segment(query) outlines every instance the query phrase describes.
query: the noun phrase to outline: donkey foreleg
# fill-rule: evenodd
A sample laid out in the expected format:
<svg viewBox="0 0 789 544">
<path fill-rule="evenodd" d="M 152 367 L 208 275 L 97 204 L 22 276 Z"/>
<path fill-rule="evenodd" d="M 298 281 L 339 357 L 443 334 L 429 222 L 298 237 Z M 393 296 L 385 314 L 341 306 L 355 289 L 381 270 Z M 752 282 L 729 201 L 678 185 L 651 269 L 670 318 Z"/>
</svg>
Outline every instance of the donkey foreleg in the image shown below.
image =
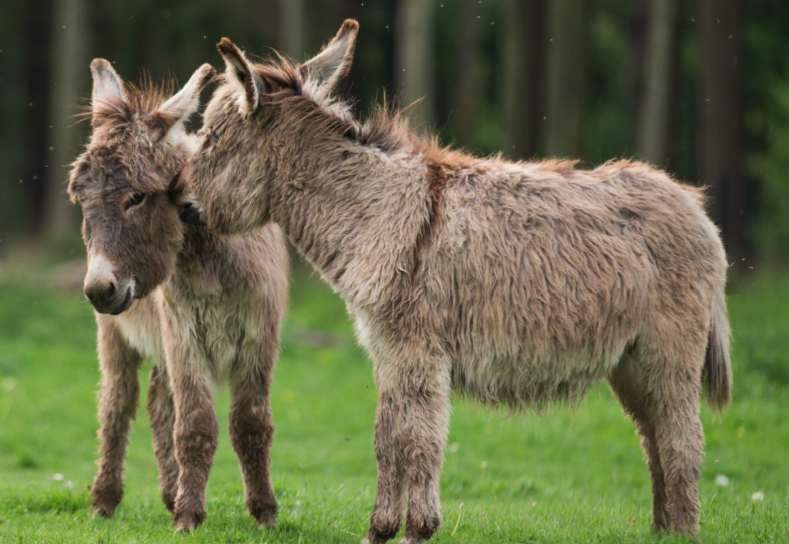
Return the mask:
<svg viewBox="0 0 789 544">
<path fill-rule="evenodd" d="M 439 363 L 426 363 L 407 368 L 399 368 L 395 371 L 378 373 L 381 390 L 376 427 L 376 451 L 379 469 L 378 489 L 368 542 L 382 542 L 394 536 L 399 528 L 402 513 L 403 493 L 407 486 L 408 498 L 408 511 L 406 521 L 406 533 L 400 544 L 416 544 L 428 540 L 438 529 L 441 523 L 439 492 L 439 479 L 449 425 L 450 393 L 448 374 Z"/>
<path fill-rule="evenodd" d="M 205 507 L 205 491 L 218 441 L 218 423 L 214 410 L 212 393 L 209 378 L 200 374 L 208 366 L 201 363 L 197 351 L 185 341 L 180 341 L 175 335 L 170 334 L 171 341 L 167 349 L 167 368 L 172 389 L 175 408 L 174 449 L 179 468 L 179 473 L 174 516 L 176 532 L 191 531 L 203 522 L 206 516 Z"/>
<path fill-rule="evenodd" d="M 121 500 L 123 492 L 123 468 L 128 442 L 131 421 L 134 419 L 139 400 L 139 382 L 137 373 L 142 359 L 137 352 L 127 345 L 116 325 L 107 319 L 100 319 L 98 325 L 98 347 L 100 363 L 102 373 L 100 390 L 98 396 L 100 428 L 99 432 L 100 444 L 99 471 L 91 490 L 92 502 L 94 509 L 94 516 L 113 517 L 115 509 Z"/>
<path fill-rule="evenodd" d="M 174 512 L 179 470 L 174 451 L 173 435 L 175 419 L 175 409 L 167 371 L 154 365 L 150 371 L 147 405 L 150 423 L 153 435 L 154 451 L 158 461 L 160 486 L 162 499 L 166 507 L 170 512 Z"/>
<path fill-rule="evenodd" d="M 270 347 L 252 344 L 242 350 L 241 354 L 243 371 L 231 377 L 231 404 L 229 418 L 230 439 L 240 465 L 243 477 L 246 503 L 252 516 L 256 519 L 259 528 L 266 527 L 274 527 L 277 515 L 277 506 L 270 475 L 270 452 L 274 430 L 269 396 L 270 392 L 271 375 L 278 347 L 277 336 L 273 335 Z"/>
</svg>

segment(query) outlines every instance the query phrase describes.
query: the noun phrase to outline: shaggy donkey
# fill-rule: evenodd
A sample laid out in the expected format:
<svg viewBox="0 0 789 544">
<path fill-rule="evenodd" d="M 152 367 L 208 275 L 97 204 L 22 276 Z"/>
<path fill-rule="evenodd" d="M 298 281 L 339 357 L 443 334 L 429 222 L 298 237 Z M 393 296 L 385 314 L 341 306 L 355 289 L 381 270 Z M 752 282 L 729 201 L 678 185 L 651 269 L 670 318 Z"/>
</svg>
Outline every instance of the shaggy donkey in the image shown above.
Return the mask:
<svg viewBox="0 0 789 544">
<path fill-rule="evenodd" d="M 96 514 L 111 518 L 122 497 L 122 473 L 131 419 L 135 416 L 139 396 L 138 369 L 144 357 L 153 360 L 147 406 L 153 431 L 163 502 L 174 513 L 176 531 L 189 531 L 205 520 L 205 489 L 217 443 L 218 428 L 211 392 L 216 382 L 228 379 L 231 388 L 230 437 L 242 469 L 247 505 L 260 526 L 274 526 L 277 508 L 269 473 L 269 453 L 273 432 L 269 396 L 272 369 L 278 352 L 280 323 L 286 308 L 287 255 L 281 230 L 273 223 L 242 237 L 222 237 L 182 222 L 167 193 L 170 182 L 197 147 L 195 136 L 185 133 L 184 122 L 197 108 L 200 92 L 216 74 L 208 64 L 201 67 L 180 92 L 168 99 L 164 91 L 147 86 L 126 86 L 108 62 L 97 58 L 91 65 L 94 81 L 91 116 L 93 132 L 89 145 L 74 163 L 68 190 L 72 200 L 81 204 L 84 216 L 83 234 L 89 258 L 83 291 L 96 310 L 99 356 L 102 373 L 99 407 L 101 449 L 98 475 L 91 491 Z"/>
<path fill-rule="evenodd" d="M 700 393 L 704 384 L 711 404 L 720 410 L 729 400 L 731 383 L 724 288 L 727 263 L 718 232 L 704 212 L 700 193 L 643 164 L 616 161 L 585 172 L 570 162 L 511 163 L 499 158 L 476 159 L 414 136 L 399 117 L 382 112 L 364 125 L 353 120 L 347 107 L 329 96 L 337 81 L 348 71 L 358 30 L 356 21 L 346 21 L 335 38 L 317 56 L 296 68 L 281 59 L 265 65 L 251 64 L 233 43 L 224 38 L 217 47 L 227 63 L 225 83 L 215 93 L 205 112 L 202 150 L 189 161 L 177 186 L 186 188 L 178 198 L 187 216 L 223 233 L 247 231 L 270 220 L 276 222 L 347 303 L 361 342 L 371 354 L 380 395 L 375 431 L 378 477 L 377 495 L 366 542 L 382 543 L 399 532 L 405 495 L 408 506 L 404 543 L 423 542 L 440 527 L 439 476 L 449 423 L 451 389 L 484 401 L 520 409 L 554 400 L 577 401 L 592 382 L 607 380 L 640 433 L 653 483 L 654 527 L 696 534 L 698 527 L 697 485 L 703 459 L 703 437 L 699 414 Z"/>
</svg>

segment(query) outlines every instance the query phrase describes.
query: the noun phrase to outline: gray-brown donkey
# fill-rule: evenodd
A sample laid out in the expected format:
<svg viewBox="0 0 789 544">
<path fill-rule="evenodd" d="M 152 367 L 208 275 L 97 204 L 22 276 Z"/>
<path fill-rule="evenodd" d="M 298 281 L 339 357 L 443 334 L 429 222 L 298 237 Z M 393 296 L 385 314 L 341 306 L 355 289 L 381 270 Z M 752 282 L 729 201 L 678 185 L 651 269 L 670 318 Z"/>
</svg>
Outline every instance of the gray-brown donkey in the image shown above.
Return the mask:
<svg viewBox="0 0 789 544">
<path fill-rule="evenodd" d="M 136 411 L 139 396 L 138 369 L 144 357 L 153 360 L 147 406 L 153 431 L 163 502 L 175 515 L 176 531 L 192 530 L 205 519 L 205 489 L 217 443 L 218 426 L 212 400 L 213 384 L 228 379 L 231 388 L 230 437 L 240 463 L 248 508 L 261 527 L 275 524 L 277 508 L 269 473 L 269 453 L 273 432 L 269 396 L 271 375 L 279 345 L 280 323 L 286 308 L 287 255 L 281 230 L 273 223 L 245 236 L 224 237 L 181 222 L 166 192 L 173 178 L 199 143 L 185 131 L 184 122 L 197 108 L 200 92 L 215 75 L 209 64 L 200 68 L 181 91 L 168 99 L 164 91 L 145 85 L 138 88 L 124 84 L 108 62 L 99 58 L 91 64 L 94 82 L 90 115 L 94 132 L 86 149 L 74 163 L 69 186 L 70 197 L 81 204 L 84 216 L 83 233 L 88 253 L 88 269 L 83 290 L 95 308 L 98 327 L 98 348 L 102 377 L 98 399 L 101 443 L 99 471 L 91 493 L 97 515 L 112 517 L 123 491 L 122 473 L 130 425 Z"/>
<path fill-rule="evenodd" d="M 718 232 L 704 212 L 699 192 L 644 164 L 617 161 L 586 172 L 567 162 L 511 163 L 498 158 L 479 159 L 445 149 L 411 134 L 401 119 L 383 112 L 367 123 L 356 123 L 346 106 L 329 96 L 339 78 L 348 72 L 358 29 L 356 21 L 346 21 L 335 38 L 313 59 L 295 68 L 282 59 L 266 65 L 251 64 L 234 44 L 225 38 L 218 46 L 227 64 L 225 83 L 215 93 L 205 112 L 201 151 L 187 164 L 179 184 L 187 188 L 178 198 L 187 215 L 222 233 L 247 231 L 270 220 L 276 222 L 347 303 L 361 341 L 372 357 L 380 394 L 374 439 L 379 469 L 377 495 L 366 542 L 382 543 L 399 532 L 405 494 L 408 506 L 404 544 L 427 540 L 440 525 L 439 476 L 449 423 L 451 389 L 463 392 L 483 401 L 518 408 L 541 405 L 553 399 L 576 401 L 593 382 L 607 380 L 640 433 L 653 483 L 654 527 L 692 533 L 698 530 L 697 484 L 703 459 L 703 434 L 698 412 L 703 383 L 713 407 L 722 408 L 729 400 L 731 383 L 724 288 L 727 263 Z"/>
</svg>

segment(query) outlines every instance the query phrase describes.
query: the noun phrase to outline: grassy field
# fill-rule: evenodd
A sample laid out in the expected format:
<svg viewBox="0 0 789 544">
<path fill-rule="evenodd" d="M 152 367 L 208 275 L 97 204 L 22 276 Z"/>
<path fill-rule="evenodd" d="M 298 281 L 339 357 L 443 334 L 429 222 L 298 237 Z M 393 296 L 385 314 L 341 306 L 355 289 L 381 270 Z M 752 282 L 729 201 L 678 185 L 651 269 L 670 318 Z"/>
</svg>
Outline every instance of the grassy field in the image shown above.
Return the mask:
<svg viewBox="0 0 789 544">
<path fill-rule="evenodd" d="M 159 499 L 155 464 L 145 410 L 138 411 L 126 471 L 126 494 L 114 520 L 91 520 L 88 490 L 95 472 L 96 437 L 95 392 L 98 378 L 92 310 L 79 296 L 44 290 L 27 282 L 0 283 L 0 544 L 56 543 L 355 543 L 365 533 L 373 501 L 376 472 L 372 439 L 376 394 L 367 357 L 354 342 L 342 302 L 315 279 L 300 273 L 291 286 L 291 305 L 272 394 L 276 433 L 272 456 L 273 479 L 281 511 L 276 530 L 258 531 L 243 504 L 241 477 L 224 428 L 207 493 L 208 521 L 191 536 L 173 535 L 171 518 Z M 605 386 L 599 386 L 574 410 L 556 406 L 543 415 L 512 415 L 456 400 L 442 481 L 443 526 L 434 542 L 499 543 L 673 542 L 650 534 L 650 483 L 633 427 Z M 699 542 L 789 542 L 789 278 L 765 277 L 735 290 L 729 297 L 734 333 L 734 403 L 717 421 L 705 406 L 703 414 L 707 440 L 707 457 L 700 489 L 703 506 Z M 220 420 L 226 428 L 227 391 L 218 394 Z"/>
</svg>

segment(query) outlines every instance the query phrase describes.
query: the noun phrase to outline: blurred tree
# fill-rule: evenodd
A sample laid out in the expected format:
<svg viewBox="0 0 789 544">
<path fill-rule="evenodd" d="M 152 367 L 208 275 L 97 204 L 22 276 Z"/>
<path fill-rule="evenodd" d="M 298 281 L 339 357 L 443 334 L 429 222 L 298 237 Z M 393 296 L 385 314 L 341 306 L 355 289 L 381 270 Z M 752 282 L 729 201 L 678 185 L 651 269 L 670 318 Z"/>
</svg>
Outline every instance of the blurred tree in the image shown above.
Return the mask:
<svg viewBox="0 0 789 544">
<path fill-rule="evenodd" d="M 411 113 L 415 119 L 436 128 L 442 137 L 483 153 L 501 149 L 519 159 L 543 155 L 577 156 L 594 165 L 613 157 L 638 154 L 686 180 L 710 185 L 712 214 L 723 229 L 731 260 L 736 263 L 755 244 L 761 257 L 783 254 L 789 237 L 789 194 L 783 173 L 787 163 L 782 154 L 789 139 L 789 64 L 789 3 L 764 0 L 744 0 L 483 0 L 226 0 L 220 4 L 212 0 L 114 0 L 38 0 L 34 2 L 0 2 L 0 200 L 0 252 L 19 234 L 45 241 L 51 233 L 77 235 L 64 191 L 65 167 L 78 154 L 77 143 L 88 125 L 71 126 L 75 108 L 90 89 L 89 59 L 107 57 L 127 81 L 139 81 L 143 69 L 158 83 L 170 73 L 185 81 L 202 61 L 222 66 L 214 47 L 221 36 L 229 36 L 253 57 L 268 57 L 270 45 L 300 61 L 312 54 L 335 33 L 344 18 L 357 17 L 362 28 L 351 75 L 342 82 L 340 91 L 351 96 L 365 110 L 389 86 L 403 106 L 424 97 Z"/>
<path fill-rule="evenodd" d="M 674 65 L 677 28 L 678 0 L 649 0 L 649 15 L 646 50 L 644 60 L 646 74 L 639 118 L 639 134 L 638 141 L 639 151 L 642 157 L 653 164 L 665 168 L 667 164 L 670 120 L 671 116 L 671 96 L 674 77 Z"/>
<path fill-rule="evenodd" d="M 460 16 L 459 43 L 457 49 L 456 73 L 454 78 L 451 121 L 456 142 L 461 146 L 474 146 L 477 140 L 479 127 L 479 119 L 482 97 L 480 65 L 480 45 L 479 38 L 481 21 L 478 12 L 479 0 L 460 0 Z"/>
<path fill-rule="evenodd" d="M 546 130 L 543 145 L 543 153 L 549 156 L 568 156 L 577 157 L 582 154 L 581 143 L 582 126 L 584 119 L 586 80 L 585 76 L 588 20 L 587 15 L 588 0 L 551 0 L 548 9 L 548 29 L 546 89 L 546 107 L 545 112 Z"/>
<path fill-rule="evenodd" d="M 280 33 L 279 43 L 284 53 L 300 62 L 304 59 L 307 52 L 305 38 L 306 33 L 305 28 L 305 0 L 279 0 L 280 22 Z"/>
<path fill-rule="evenodd" d="M 712 188 L 712 205 L 711 210 L 713 218 L 722 228 L 729 258 L 736 261 L 744 256 L 743 185 L 742 148 L 742 71 L 741 64 L 743 32 L 741 0 L 700 0 L 701 38 L 701 122 L 700 130 L 702 182 Z"/>
<path fill-rule="evenodd" d="M 432 32 L 434 0 L 400 0 L 398 4 L 396 24 L 396 50 L 395 61 L 396 79 L 399 83 L 398 90 L 404 106 L 414 104 L 409 111 L 410 116 L 420 125 L 434 126 L 435 122 L 434 103 L 435 98 L 432 94 L 434 90 L 432 53 L 433 51 Z"/>
<path fill-rule="evenodd" d="M 77 215 L 66 196 L 66 182 L 69 165 L 79 151 L 82 131 L 74 127 L 73 117 L 88 89 L 88 79 L 84 76 L 90 60 L 88 54 L 87 12 L 84 0 L 58 0 L 55 4 L 52 21 L 53 37 L 53 49 L 49 105 L 51 130 L 47 158 L 47 185 L 44 197 L 46 201 L 46 229 L 48 237 L 55 239 L 73 231 Z"/>
<path fill-rule="evenodd" d="M 789 3 L 766 0 L 751 0 L 748 5 L 744 64 L 748 69 L 743 81 L 745 110 L 744 114 L 745 136 L 743 155 L 747 159 L 748 183 L 746 187 L 746 204 L 745 217 L 750 219 L 749 240 L 759 252 L 759 256 L 772 265 L 789 266 L 789 187 L 786 174 L 789 170 L 789 63 L 786 41 L 789 36 Z M 733 264 L 747 266 L 753 264 L 750 259 L 746 262 Z"/>
<path fill-rule="evenodd" d="M 502 129 L 502 150 L 509 155 L 518 158 L 528 158 L 537 154 L 539 146 L 539 130 L 542 126 L 542 87 L 544 60 L 543 52 L 546 39 L 544 30 L 546 11 L 545 0 L 504 0 L 502 8 L 503 30 L 500 35 L 500 54 L 502 58 L 502 65 L 499 71 L 500 78 L 499 89 L 499 116 Z"/>
<path fill-rule="evenodd" d="M 51 7 L 48 2 L 21 4 L 26 23 L 24 44 L 16 54 L 21 57 L 24 65 L 24 94 L 16 98 L 22 101 L 17 105 L 24 107 L 23 147 L 17 150 L 23 157 L 19 178 L 24 194 L 19 203 L 28 222 L 25 234 L 34 237 L 40 236 L 45 229 L 46 220 L 48 171 L 47 165 L 51 157 L 47 154 L 45 144 L 49 137 L 48 108 L 49 89 L 47 84 L 50 59 L 52 33 Z"/>
</svg>

